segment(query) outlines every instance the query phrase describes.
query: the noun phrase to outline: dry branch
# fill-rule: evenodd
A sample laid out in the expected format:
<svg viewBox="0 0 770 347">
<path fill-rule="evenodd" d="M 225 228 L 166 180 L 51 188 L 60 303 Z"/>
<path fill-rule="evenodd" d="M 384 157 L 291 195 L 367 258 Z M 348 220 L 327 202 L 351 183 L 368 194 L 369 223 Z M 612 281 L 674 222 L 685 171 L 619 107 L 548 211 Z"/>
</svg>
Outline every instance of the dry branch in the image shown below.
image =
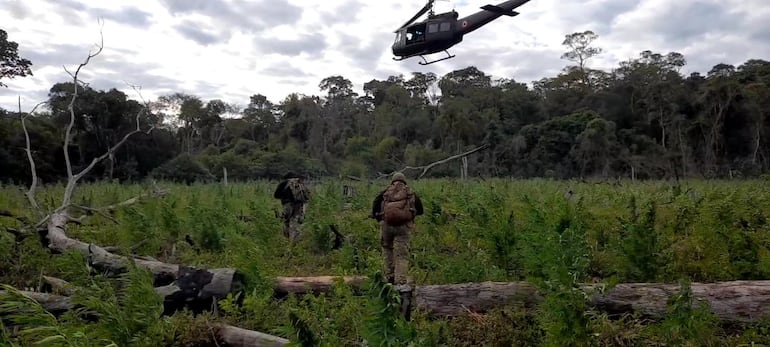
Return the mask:
<svg viewBox="0 0 770 347">
<path fill-rule="evenodd" d="M 168 194 L 168 190 L 161 189 L 156 186 L 152 191 L 148 191 L 141 194 L 118 203 L 102 207 L 95 208 L 81 205 L 73 205 L 71 206 L 87 212 L 90 214 L 97 213 L 117 223 L 115 219 L 108 215 L 107 213 L 113 212 L 119 208 L 129 206 L 137 203 L 149 197 L 155 198 L 164 196 Z"/>
<path fill-rule="evenodd" d="M 31 176 L 31 183 L 29 189 L 25 194 L 36 213 L 41 213 L 41 209 L 35 198 L 35 190 L 37 185 L 38 177 L 36 171 L 35 161 L 34 161 L 31 150 L 31 143 L 29 134 L 26 125 L 26 118 L 33 113 L 40 105 L 45 104 L 45 102 L 37 103 L 27 115 L 23 115 L 21 109 L 21 96 L 18 98 L 19 114 L 21 121 L 23 131 L 24 131 L 26 147 L 25 149 L 30 166 Z"/>
<path fill-rule="evenodd" d="M 400 170 L 400 172 L 404 172 L 407 170 L 423 170 L 417 178 L 419 179 L 423 177 L 430 169 L 434 167 L 459 158 L 463 158 L 469 155 L 477 152 L 487 148 L 488 147 L 487 143 L 471 150 L 445 158 L 441 160 L 422 166 L 407 166 Z M 380 173 L 378 178 L 382 178 L 392 176 L 395 172 L 387 174 Z"/>
</svg>

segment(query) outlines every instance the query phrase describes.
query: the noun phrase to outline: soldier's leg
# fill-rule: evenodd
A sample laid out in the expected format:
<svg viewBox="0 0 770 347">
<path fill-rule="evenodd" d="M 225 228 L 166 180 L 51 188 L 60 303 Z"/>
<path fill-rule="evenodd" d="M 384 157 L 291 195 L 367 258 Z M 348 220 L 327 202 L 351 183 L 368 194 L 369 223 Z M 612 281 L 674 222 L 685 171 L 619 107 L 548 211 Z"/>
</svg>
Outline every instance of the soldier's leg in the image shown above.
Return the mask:
<svg viewBox="0 0 770 347">
<path fill-rule="evenodd" d="M 285 237 L 290 238 L 290 232 L 292 211 L 292 207 L 290 203 L 288 203 L 283 205 L 283 210 L 282 217 L 284 225 L 283 233 Z"/>
<path fill-rule="evenodd" d="M 410 229 L 408 225 L 398 227 L 397 233 L 395 233 L 393 240 L 393 256 L 395 264 L 394 268 L 395 280 L 395 284 L 407 284 L 407 277 L 409 265 L 410 237 Z"/>
<path fill-rule="evenodd" d="M 300 226 L 304 221 L 304 208 L 303 204 L 297 204 L 293 206 L 292 213 L 290 231 L 290 239 L 294 242 L 300 235 L 300 230 L 301 232 Z"/>
<path fill-rule="evenodd" d="M 388 282 L 390 283 L 394 283 L 394 273 L 395 269 L 393 255 L 394 248 L 393 239 L 393 235 L 391 231 L 392 227 L 388 226 L 383 222 L 380 222 L 381 228 L 381 245 L 384 258 L 385 275 Z"/>
</svg>

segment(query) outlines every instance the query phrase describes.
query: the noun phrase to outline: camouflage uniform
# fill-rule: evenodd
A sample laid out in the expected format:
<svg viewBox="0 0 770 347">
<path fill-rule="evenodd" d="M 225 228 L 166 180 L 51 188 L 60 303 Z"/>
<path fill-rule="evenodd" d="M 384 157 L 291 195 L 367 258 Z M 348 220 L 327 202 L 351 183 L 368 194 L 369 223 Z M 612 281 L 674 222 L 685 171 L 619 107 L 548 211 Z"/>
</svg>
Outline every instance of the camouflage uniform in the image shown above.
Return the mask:
<svg viewBox="0 0 770 347">
<path fill-rule="evenodd" d="M 382 218 L 381 213 L 381 209 L 384 190 L 375 199 L 372 206 L 372 214 L 369 216 L 379 221 L 381 230 L 381 245 L 385 260 L 385 271 L 388 282 L 395 284 L 402 285 L 407 283 L 407 276 L 409 264 L 410 241 L 411 235 L 415 229 L 415 224 L 413 220 L 403 225 L 397 226 L 388 225 Z M 423 215 L 423 210 L 422 202 L 415 193 L 415 215 Z M 392 183 L 398 181 L 406 183 L 405 176 L 399 172 L 393 175 Z"/>
<path fill-rule="evenodd" d="M 283 235 L 293 242 L 298 238 L 301 231 L 300 227 L 304 221 L 307 205 L 307 201 L 295 201 L 291 193 L 287 188 L 288 181 L 291 179 L 299 179 L 299 182 L 304 185 L 303 181 L 304 177 L 293 173 L 289 173 L 284 176 L 284 181 L 280 182 L 274 193 L 274 198 L 280 199 L 283 207 L 281 217 L 284 223 Z"/>
<path fill-rule="evenodd" d="M 301 223 L 303 224 L 306 211 L 307 203 L 295 202 L 284 202 L 283 207 L 282 218 L 284 222 L 284 226 L 283 235 L 293 241 L 299 236 Z"/>
</svg>

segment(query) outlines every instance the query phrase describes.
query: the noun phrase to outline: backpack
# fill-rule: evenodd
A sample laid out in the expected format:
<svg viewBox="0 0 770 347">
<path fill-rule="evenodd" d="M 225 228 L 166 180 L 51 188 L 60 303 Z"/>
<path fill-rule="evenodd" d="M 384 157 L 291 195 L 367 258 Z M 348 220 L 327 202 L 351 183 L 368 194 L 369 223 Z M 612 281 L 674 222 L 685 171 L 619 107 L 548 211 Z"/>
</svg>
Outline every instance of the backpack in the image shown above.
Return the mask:
<svg viewBox="0 0 770 347">
<path fill-rule="evenodd" d="M 300 183 L 297 178 L 292 178 L 287 181 L 286 188 L 288 191 L 290 196 L 294 202 L 301 202 L 303 203 L 309 201 L 309 197 L 310 193 L 304 184 Z"/>
<path fill-rule="evenodd" d="M 415 193 L 405 183 L 397 181 L 390 185 L 383 194 L 382 211 L 383 220 L 389 225 L 394 226 L 399 226 L 408 223 L 414 219 L 415 211 Z"/>
</svg>

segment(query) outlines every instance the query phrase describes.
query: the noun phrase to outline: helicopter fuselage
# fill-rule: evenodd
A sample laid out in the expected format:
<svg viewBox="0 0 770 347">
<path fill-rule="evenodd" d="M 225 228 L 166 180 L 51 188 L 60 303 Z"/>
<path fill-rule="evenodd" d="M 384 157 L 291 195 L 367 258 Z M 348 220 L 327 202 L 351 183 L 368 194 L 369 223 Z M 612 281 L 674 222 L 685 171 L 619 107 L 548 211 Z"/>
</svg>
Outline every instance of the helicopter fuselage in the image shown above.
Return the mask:
<svg viewBox="0 0 770 347">
<path fill-rule="evenodd" d="M 408 57 L 423 54 L 429 54 L 442 51 L 462 41 L 464 35 L 457 28 L 458 24 L 458 13 L 453 11 L 436 15 L 429 18 L 424 21 L 416 23 L 401 29 L 396 33 L 396 37 L 392 47 L 393 54 L 397 56 Z"/>
<path fill-rule="evenodd" d="M 419 55 L 425 55 L 444 51 L 462 41 L 464 35 L 476 30 L 503 15 L 514 16 L 518 14 L 514 10 L 530 0 L 509 0 L 495 5 L 486 5 L 482 7 L 483 10 L 472 14 L 466 17 L 460 18 L 457 12 L 453 11 L 429 16 L 426 20 L 403 27 L 396 31 L 396 36 L 392 48 L 393 55 L 400 57 L 397 61 Z"/>
</svg>

